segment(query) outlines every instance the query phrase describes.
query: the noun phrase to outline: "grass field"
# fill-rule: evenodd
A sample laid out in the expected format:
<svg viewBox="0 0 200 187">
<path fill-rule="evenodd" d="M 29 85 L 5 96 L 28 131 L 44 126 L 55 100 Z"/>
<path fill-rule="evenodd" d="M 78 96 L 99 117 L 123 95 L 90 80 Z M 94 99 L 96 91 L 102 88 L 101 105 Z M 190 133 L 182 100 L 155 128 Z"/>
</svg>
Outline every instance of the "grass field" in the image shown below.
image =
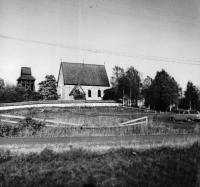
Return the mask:
<svg viewBox="0 0 200 187">
<path fill-rule="evenodd" d="M 168 115 L 163 115 L 165 114 L 160 115 L 141 112 L 137 110 L 133 110 L 121 108 L 109 108 L 103 107 L 89 108 L 83 107 L 85 108 L 60 108 L 53 107 L 49 108 L 36 108 L 18 109 L 6 111 L 2 111 L 1 113 L 13 114 L 14 115 L 26 116 L 28 115 L 36 118 L 49 119 L 53 119 L 59 121 L 75 123 L 79 124 L 84 123 L 90 126 L 90 125 L 105 126 L 110 126 L 127 121 L 133 119 L 142 117 L 147 116 L 151 119 L 158 122 L 161 121 L 165 121 L 168 117 Z"/>
<path fill-rule="evenodd" d="M 77 187 L 81 187 L 87 184 L 92 184 L 97 187 L 106 187 L 110 186 L 115 187 L 125 187 L 139 186 L 144 187 L 148 186 L 153 187 L 167 186 L 178 187 L 199 187 L 200 181 L 200 145 L 196 142 L 191 142 L 184 145 L 180 145 L 171 144 L 172 146 L 167 145 L 143 147 L 141 146 L 132 148 L 130 147 L 123 146 L 113 149 L 106 150 L 102 149 L 95 151 L 91 149 L 86 149 L 70 147 L 70 150 L 64 149 L 60 144 L 60 151 L 47 147 L 40 152 L 24 154 L 3 149 L 0 149 L 0 186 L 8 187 L 17 186 L 43 186 L 54 187 L 58 186 Z"/>
<path fill-rule="evenodd" d="M 81 187 L 87 184 L 92 184 L 97 187 L 128 187 L 137 186 L 144 187 L 148 186 L 153 187 L 167 186 L 174 187 L 200 187 L 200 145 L 196 138 L 189 139 L 171 139 L 170 141 L 149 143 L 151 142 L 140 143 L 136 142 L 96 142 L 62 143 L 32 144 L 8 145 L 0 147 L 0 186 L 7 187 L 18 186 L 43 187 L 41 186 L 52 187 L 63 186 L 70 187 Z M 0 133 L 1 137 L 9 137 L 14 136 L 23 137 L 70 136 L 95 136 L 145 134 L 157 134 L 188 133 L 199 132 L 199 123 L 172 123 L 168 121 L 168 114 L 151 114 L 117 108 L 75 108 L 67 109 L 66 108 L 39 108 L 4 111 L 3 113 L 47 119 L 51 119 L 74 123 L 84 123 L 85 126 L 90 125 L 97 127 L 115 125 L 138 117 L 149 116 L 148 126 L 122 127 L 124 128 L 101 128 L 91 129 L 83 128 L 53 127 L 47 127 L 41 122 L 36 122 L 29 118 L 22 122 L 15 128 L 1 123 Z"/>
<path fill-rule="evenodd" d="M 35 118 L 48 119 L 64 122 L 72 123 L 77 124 L 83 124 L 84 128 L 74 127 L 66 127 L 57 125 L 57 127 L 48 127 L 40 128 L 40 130 L 34 130 L 31 128 L 26 128 L 18 133 L 16 134 L 18 126 L 15 129 L 14 125 L 8 125 L 0 124 L 0 136 L 3 137 L 19 136 L 20 137 L 29 137 L 36 136 L 34 137 L 64 136 L 97 136 L 120 135 L 145 134 L 160 134 L 183 133 L 191 133 L 198 132 L 200 128 L 200 123 L 176 123 L 169 121 L 169 114 L 154 114 L 146 113 L 128 109 L 118 108 L 104 108 L 100 107 L 94 108 L 58 108 L 53 107 L 49 108 L 18 109 L 6 111 L 2 112 L 5 113 L 22 116 L 30 116 Z M 148 116 L 148 126 L 143 125 L 129 126 L 131 127 L 108 128 L 106 127 L 113 126 L 118 126 L 118 124 L 125 122 L 129 120 L 144 116 Z M 101 128 L 87 128 L 87 126 L 99 127 Z"/>
</svg>

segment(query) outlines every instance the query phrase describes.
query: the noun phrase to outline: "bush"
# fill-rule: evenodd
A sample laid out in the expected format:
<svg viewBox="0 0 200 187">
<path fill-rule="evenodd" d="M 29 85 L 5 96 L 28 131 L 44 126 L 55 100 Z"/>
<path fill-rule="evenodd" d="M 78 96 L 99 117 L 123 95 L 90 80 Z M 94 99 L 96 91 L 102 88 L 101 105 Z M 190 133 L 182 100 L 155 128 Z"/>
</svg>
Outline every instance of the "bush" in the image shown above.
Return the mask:
<svg viewBox="0 0 200 187">
<path fill-rule="evenodd" d="M 32 101 L 37 101 L 42 99 L 42 96 L 37 92 L 25 91 L 25 89 L 19 85 L 20 86 L 8 85 L 3 88 L 5 89 L 0 89 L 0 103 L 10 103 L 15 102 Z"/>
<path fill-rule="evenodd" d="M 33 136 L 37 134 L 45 125 L 43 122 L 39 122 L 35 120 L 34 120 L 30 117 L 26 117 L 26 118 L 20 121 L 19 120 L 19 124 L 13 125 L 9 125 L 4 123 L 0 123 L 0 137 L 4 137 L 19 136 Z"/>
<path fill-rule="evenodd" d="M 85 99 L 85 94 L 79 91 L 80 90 L 75 90 L 73 94 L 75 100 L 85 100 L 86 98 Z"/>
<path fill-rule="evenodd" d="M 19 130 L 21 134 L 30 136 L 32 135 L 36 135 L 36 133 L 42 129 L 45 125 L 43 122 L 34 120 L 30 117 L 28 115 L 25 119 L 20 121 L 18 125 Z"/>
<path fill-rule="evenodd" d="M 14 136 L 18 135 L 19 131 L 19 129 L 17 125 L 9 125 L 2 123 L 0 123 L 0 137 L 7 137 Z"/>
</svg>

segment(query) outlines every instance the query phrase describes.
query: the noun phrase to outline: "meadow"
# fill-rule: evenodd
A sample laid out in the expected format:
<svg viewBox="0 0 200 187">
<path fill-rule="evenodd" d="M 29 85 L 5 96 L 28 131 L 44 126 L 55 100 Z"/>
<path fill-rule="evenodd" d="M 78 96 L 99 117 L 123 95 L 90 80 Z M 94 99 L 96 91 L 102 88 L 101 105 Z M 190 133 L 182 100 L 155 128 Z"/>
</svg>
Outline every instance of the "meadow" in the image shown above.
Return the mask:
<svg viewBox="0 0 200 187">
<path fill-rule="evenodd" d="M 198 138 L 193 138 L 189 139 L 173 139 L 167 142 L 155 143 L 157 142 L 146 142 L 142 143 L 138 142 L 83 142 L 71 144 L 64 143 L 50 144 L 35 144 L 5 145 L 0 147 L 0 186 L 10 187 L 15 186 L 49 186 L 68 186 L 81 187 L 88 184 L 98 187 L 118 187 L 147 186 L 156 187 L 160 186 L 189 187 L 199 187 L 200 183 L 200 146 Z M 169 121 L 169 114 L 156 114 L 130 110 L 131 109 L 111 108 L 56 108 L 37 108 L 5 111 L 0 113 L 23 116 L 27 116 L 17 124 L 12 125 L 2 122 L 0 124 L 0 138 L 23 137 L 47 137 L 51 136 L 55 137 L 70 136 L 105 136 L 114 135 L 119 136 L 139 134 L 148 134 L 199 133 L 199 123 L 173 123 Z M 117 127 L 118 124 L 135 118 L 148 116 L 148 124 L 125 127 Z M 56 125 L 56 127 L 46 126 L 45 119 L 49 119 L 77 124 L 84 123 L 83 127 L 68 127 Z M 36 121 L 31 118 L 40 118 L 45 121 Z M 96 128 L 86 128 L 93 125 Z"/>
<path fill-rule="evenodd" d="M 108 108 L 103 107 L 89 108 L 60 108 L 52 107 L 50 108 L 38 108 L 15 110 L 4 111 L 3 114 L 10 114 L 22 116 L 26 116 L 26 119 L 19 122 L 19 124 L 15 125 L 1 122 L 0 127 L 0 137 L 10 137 L 14 136 L 21 137 L 47 137 L 56 136 L 60 137 L 65 136 L 103 136 L 114 135 L 118 136 L 138 134 L 166 134 L 191 133 L 195 133 L 199 132 L 199 123 L 173 123 L 169 121 L 169 114 L 146 113 L 141 111 L 121 108 Z M 148 124 L 142 124 L 133 126 L 123 127 L 117 126 L 121 123 L 137 118 L 147 116 L 148 116 Z M 82 124 L 82 127 L 72 127 L 56 124 L 56 126 L 46 126 L 46 121 L 48 119 L 69 123 Z M 40 122 L 32 120 L 32 118 L 39 118 L 45 121 Z"/>
<path fill-rule="evenodd" d="M 8 187 L 17 186 L 36 186 L 38 187 L 43 186 L 54 187 L 58 186 L 77 187 L 81 187 L 88 184 L 98 187 L 125 187 L 139 186 L 144 187 L 148 186 L 155 187 L 165 186 L 180 187 L 198 187 L 200 184 L 200 145 L 197 141 L 191 144 L 175 146 L 165 146 L 146 148 L 136 148 L 120 147 L 113 149 L 109 149 L 105 151 L 94 151 L 87 149 L 75 148 L 71 147 L 70 150 L 67 150 L 56 152 L 50 148 L 46 148 L 40 152 L 21 154 L 23 153 L 14 153 L 5 149 L 0 149 L 0 186 Z"/>
</svg>

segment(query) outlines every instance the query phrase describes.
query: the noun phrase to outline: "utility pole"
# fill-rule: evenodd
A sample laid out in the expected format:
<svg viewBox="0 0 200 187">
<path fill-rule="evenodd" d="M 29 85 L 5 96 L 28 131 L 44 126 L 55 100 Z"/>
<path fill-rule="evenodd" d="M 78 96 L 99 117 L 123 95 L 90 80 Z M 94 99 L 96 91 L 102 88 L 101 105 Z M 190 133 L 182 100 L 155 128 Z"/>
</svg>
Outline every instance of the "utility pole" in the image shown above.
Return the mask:
<svg viewBox="0 0 200 187">
<path fill-rule="evenodd" d="M 130 81 L 130 107 L 131 105 L 131 79 Z"/>
<path fill-rule="evenodd" d="M 123 107 L 124 105 L 124 86 L 123 88 Z"/>
</svg>

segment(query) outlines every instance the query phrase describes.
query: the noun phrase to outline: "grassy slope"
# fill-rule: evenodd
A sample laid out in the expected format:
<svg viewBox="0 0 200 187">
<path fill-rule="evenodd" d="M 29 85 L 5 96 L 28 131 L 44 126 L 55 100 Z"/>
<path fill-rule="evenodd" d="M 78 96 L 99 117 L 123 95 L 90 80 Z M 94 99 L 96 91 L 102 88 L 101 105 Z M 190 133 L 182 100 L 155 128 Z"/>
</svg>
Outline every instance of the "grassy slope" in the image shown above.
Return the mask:
<svg viewBox="0 0 200 187">
<path fill-rule="evenodd" d="M 48 136 L 80 136 L 113 135 L 120 135 L 143 134 L 159 134 L 182 133 L 192 133 L 197 131 L 196 123 L 188 124 L 189 123 L 180 124 L 172 123 L 168 121 L 168 115 L 159 114 L 155 114 L 137 113 L 139 111 L 126 111 L 126 109 L 123 110 L 103 108 L 99 107 L 95 108 L 58 108 L 53 107 L 51 108 L 36 108 L 19 110 L 4 111 L 4 113 L 26 116 L 26 115 L 35 117 L 40 118 L 49 119 L 50 117 L 55 120 L 62 121 L 70 122 L 80 124 L 84 121 L 85 126 L 89 125 L 100 126 L 104 125 L 106 126 L 115 125 L 128 120 L 131 119 L 147 115 L 149 115 L 149 124 L 147 129 L 140 125 L 133 127 L 124 127 L 120 129 L 113 128 L 85 129 L 78 129 L 61 127 L 55 128 L 54 127 L 44 128 L 39 131 L 35 132 L 30 131 L 21 132 L 15 135 L 20 137 L 39 136 L 45 137 Z M 12 128 L 8 134 L 8 128 L 0 123 L 0 137 L 14 136 Z M 13 123 L 11 126 L 14 127 Z"/>
<path fill-rule="evenodd" d="M 187 186 L 193 187 L 198 186 L 198 177 L 200 165 L 200 145 L 196 143 L 189 147 L 177 148 L 163 147 L 140 151 L 133 149 L 127 149 L 123 148 L 117 149 L 112 149 L 105 152 L 93 152 L 86 150 L 77 149 L 60 153 L 53 152 L 52 150 L 46 149 L 39 153 L 32 153 L 27 155 L 9 156 L 9 152 L 1 151 L 0 162 L 0 186 L 49 186 L 47 187 L 56 186 L 78 186 L 82 186 L 86 183 L 92 183 L 96 186 L 106 187 L 111 186 L 123 187 L 136 186 L 152 186 L 189 187 Z"/>
</svg>

